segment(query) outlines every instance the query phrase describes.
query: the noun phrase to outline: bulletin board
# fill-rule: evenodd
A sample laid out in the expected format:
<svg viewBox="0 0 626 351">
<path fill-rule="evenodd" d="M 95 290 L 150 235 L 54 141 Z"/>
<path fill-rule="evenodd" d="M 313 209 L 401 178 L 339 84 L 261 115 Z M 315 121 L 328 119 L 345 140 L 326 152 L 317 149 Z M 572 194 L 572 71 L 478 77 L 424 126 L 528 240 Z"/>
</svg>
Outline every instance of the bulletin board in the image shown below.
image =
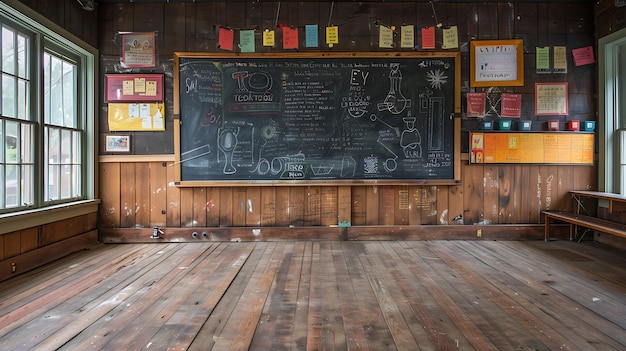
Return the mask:
<svg viewBox="0 0 626 351">
<path fill-rule="evenodd" d="M 540 132 L 470 132 L 470 163 L 510 163 L 533 164 L 565 164 L 592 165 L 594 160 L 594 132 L 552 132 L 548 133 Z"/>
<path fill-rule="evenodd" d="M 165 130 L 164 117 L 164 103 L 108 103 L 108 123 L 110 131 L 161 131 Z"/>
</svg>

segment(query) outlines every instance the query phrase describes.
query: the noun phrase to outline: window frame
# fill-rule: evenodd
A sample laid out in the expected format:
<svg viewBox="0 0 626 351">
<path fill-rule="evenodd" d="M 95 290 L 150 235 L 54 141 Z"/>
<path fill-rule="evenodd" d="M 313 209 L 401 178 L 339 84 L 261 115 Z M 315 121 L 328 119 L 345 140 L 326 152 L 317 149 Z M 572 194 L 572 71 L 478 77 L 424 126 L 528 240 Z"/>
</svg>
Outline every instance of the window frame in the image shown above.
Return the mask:
<svg viewBox="0 0 626 351">
<path fill-rule="evenodd" d="M 30 45 L 36 50 L 30 53 L 31 65 L 31 83 L 37 91 L 28 103 L 32 109 L 29 114 L 35 117 L 28 119 L 37 124 L 35 131 L 35 163 L 37 168 L 34 173 L 35 191 L 35 202 L 33 206 L 0 210 L 0 234 L 11 232 L 98 211 L 97 166 L 97 151 L 96 146 L 97 124 L 95 118 L 98 87 L 97 80 L 98 54 L 97 49 L 91 46 L 27 6 L 16 0 L 3 0 L 0 4 L 0 20 L 21 32 L 34 32 Z M 62 203 L 44 201 L 43 196 L 43 126 L 42 96 L 43 51 L 45 47 L 62 48 L 80 57 L 81 63 L 78 73 L 81 78 L 77 96 L 80 102 L 77 112 L 81 118 L 83 126 L 81 161 L 83 169 L 82 176 L 83 196 L 79 199 L 70 199 Z"/>
<path fill-rule="evenodd" d="M 620 162 L 626 152 L 626 145 L 621 144 L 621 134 L 626 128 L 626 99 L 620 100 L 620 88 L 626 90 L 626 64 L 620 65 L 620 51 L 626 54 L 626 28 L 617 31 L 598 40 L 599 85 L 598 127 L 599 141 L 598 180 L 598 190 L 626 195 L 623 179 L 626 175 L 621 171 Z"/>
</svg>

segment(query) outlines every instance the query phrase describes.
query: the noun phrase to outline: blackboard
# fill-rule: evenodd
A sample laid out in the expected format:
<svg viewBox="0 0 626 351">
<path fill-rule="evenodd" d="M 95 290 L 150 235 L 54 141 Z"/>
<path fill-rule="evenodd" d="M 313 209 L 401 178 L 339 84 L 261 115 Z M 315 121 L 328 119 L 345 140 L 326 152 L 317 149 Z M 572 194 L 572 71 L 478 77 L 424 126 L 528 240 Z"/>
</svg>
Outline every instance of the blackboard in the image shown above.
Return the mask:
<svg viewBox="0 0 626 351">
<path fill-rule="evenodd" d="M 459 54 L 455 53 L 436 55 L 401 54 L 389 55 L 329 54 L 316 56 L 290 55 L 204 55 L 196 53 L 175 53 L 175 116 L 179 121 L 175 133 L 177 148 L 176 157 L 181 181 L 264 181 L 274 184 L 319 181 L 325 182 L 340 181 L 399 181 L 458 180 L 458 141 L 454 114 L 459 112 Z"/>
</svg>

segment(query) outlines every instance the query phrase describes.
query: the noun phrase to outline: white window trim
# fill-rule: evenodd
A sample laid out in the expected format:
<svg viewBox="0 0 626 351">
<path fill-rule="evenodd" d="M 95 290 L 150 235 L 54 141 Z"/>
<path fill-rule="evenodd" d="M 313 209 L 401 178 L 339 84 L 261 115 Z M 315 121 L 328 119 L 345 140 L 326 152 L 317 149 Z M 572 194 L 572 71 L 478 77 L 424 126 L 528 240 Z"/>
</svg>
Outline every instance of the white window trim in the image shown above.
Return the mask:
<svg viewBox="0 0 626 351">
<path fill-rule="evenodd" d="M 621 46 L 626 45 L 626 28 L 601 38 L 598 42 L 599 74 L 600 81 L 599 88 L 598 124 L 599 142 L 598 187 L 600 191 L 619 193 L 625 193 L 626 189 L 621 189 L 621 178 L 626 176 L 620 174 L 620 136 L 617 130 L 626 125 L 626 120 L 620 121 L 620 113 L 616 100 L 619 92 L 614 79 L 619 73 L 617 57 Z M 626 105 L 626 101 L 621 101 L 622 106 Z M 621 81 L 626 78 L 620 77 Z M 623 120 L 626 116 L 621 116 Z"/>
</svg>

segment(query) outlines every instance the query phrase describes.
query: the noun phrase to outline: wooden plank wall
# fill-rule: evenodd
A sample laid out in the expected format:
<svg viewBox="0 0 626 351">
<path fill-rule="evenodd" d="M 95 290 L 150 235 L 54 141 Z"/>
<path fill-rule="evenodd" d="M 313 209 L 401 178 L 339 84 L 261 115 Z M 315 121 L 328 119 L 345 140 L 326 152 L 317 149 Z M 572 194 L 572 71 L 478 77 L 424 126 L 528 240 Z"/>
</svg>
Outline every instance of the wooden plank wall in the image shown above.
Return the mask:
<svg viewBox="0 0 626 351">
<path fill-rule="evenodd" d="M 102 202 L 100 228 L 140 228 L 163 227 L 173 228 L 208 227 L 292 227 L 350 224 L 354 226 L 481 224 L 536 224 L 542 221 L 540 212 L 545 209 L 572 210 L 572 202 L 568 194 L 570 189 L 593 189 L 596 183 L 595 166 L 511 165 L 470 165 L 463 161 L 463 184 L 448 186 L 419 186 L 413 185 L 383 186 L 293 186 L 208 187 L 180 188 L 174 184 L 174 174 L 167 161 L 142 162 L 121 162 L 119 157 L 100 163 L 100 189 L 119 189 L 119 191 L 101 191 Z"/>
<path fill-rule="evenodd" d="M 98 239 L 97 223 L 98 219 L 98 213 L 91 213 L 30 228 L 0 235 L 0 281 L 4 280 L 33 269 L 49 262 L 97 243 Z"/>
<path fill-rule="evenodd" d="M 279 13 L 278 2 L 99 3 L 98 39 L 102 65 L 101 74 L 119 72 L 119 32 L 156 31 L 158 66 L 152 71 L 166 73 L 166 132 L 132 132 L 134 156 L 128 161 L 103 157 L 100 164 L 100 192 L 102 196 L 100 228 L 197 227 L 272 227 L 344 225 L 374 226 L 379 225 L 516 224 L 541 223 L 540 211 L 546 209 L 570 210 L 572 205 L 567 192 L 572 189 L 596 189 L 596 166 L 509 165 L 472 165 L 462 162 L 462 183 L 451 186 L 365 186 L 213 187 L 176 188 L 173 167 L 167 167 L 168 158 L 174 151 L 172 132 L 172 58 L 175 51 L 217 52 L 217 25 L 238 29 L 275 28 L 277 15 L 279 24 L 298 26 L 314 23 L 323 27 L 329 22 L 340 25 L 340 42 L 332 51 L 377 51 L 378 40 L 376 22 L 392 25 L 410 24 L 433 27 L 436 18 L 445 26 L 457 25 L 461 44 L 463 92 L 468 90 L 469 73 L 468 41 L 474 39 L 499 39 L 522 38 L 524 42 L 525 87 L 502 87 L 502 92 L 523 93 L 523 118 L 533 120 L 533 129 L 543 130 L 547 118 L 533 115 L 534 83 L 541 81 L 569 81 L 570 116 L 560 118 L 564 124 L 567 119 L 594 120 L 597 110 L 595 98 L 596 84 L 594 65 L 575 67 L 569 54 L 569 69 L 567 75 L 536 75 L 535 70 L 535 46 L 565 45 L 569 53 L 572 49 L 595 44 L 593 3 L 479 3 L 434 3 L 420 2 L 401 2 L 282 2 Z M 467 152 L 467 133 L 477 127 L 478 119 L 462 118 L 462 151 Z M 106 104 L 100 110 L 100 130 L 107 133 Z M 145 163 L 137 156 L 165 154 L 164 161 L 151 159 Z M 280 44 L 273 48 L 264 48 L 258 43 L 257 52 L 280 52 Z M 441 32 L 437 31 L 437 49 L 441 48 Z M 277 28 L 277 44 L 282 42 Z M 330 49 L 320 45 L 319 51 Z"/>
</svg>

